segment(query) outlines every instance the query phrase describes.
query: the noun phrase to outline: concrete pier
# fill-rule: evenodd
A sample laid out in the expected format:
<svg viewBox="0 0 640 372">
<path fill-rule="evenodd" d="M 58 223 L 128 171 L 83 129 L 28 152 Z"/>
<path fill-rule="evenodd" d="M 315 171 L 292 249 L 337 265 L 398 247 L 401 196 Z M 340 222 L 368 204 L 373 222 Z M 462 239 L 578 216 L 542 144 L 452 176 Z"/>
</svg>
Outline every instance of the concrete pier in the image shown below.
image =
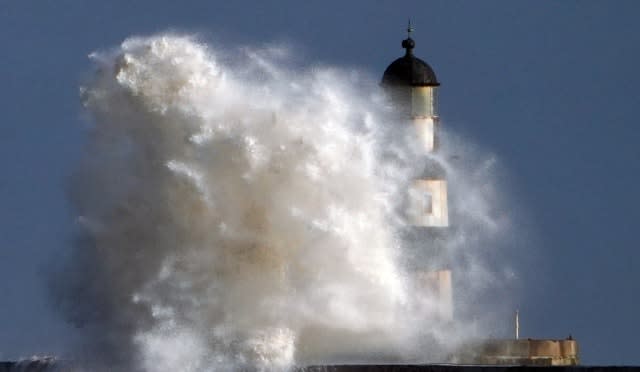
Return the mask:
<svg viewBox="0 0 640 372">
<path fill-rule="evenodd" d="M 487 365 L 486 366 L 480 365 L 336 365 L 334 366 L 314 366 L 300 369 L 301 372 L 502 372 L 525 371 L 534 372 L 538 371 L 545 372 L 622 372 L 640 371 L 640 367 L 622 366 L 536 366 L 506 365 L 499 366 Z"/>
<path fill-rule="evenodd" d="M 358 365 L 326 365 L 302 367 L 295 369 L 296 372 L 511 372 L 515 371 L 534 372 L 624 372 L 640 371 L 640 367 L 624 366 L 552 366 L 496 365 L 462 365 L 432 364 L 422 365 L 400 364 L 362 364 Z M 74 368 L 70 364 L 48 360 L 28 360 L 16 362 L 8 361 L 0 362 L 0 372 L 61 372 L 86 371 L 86 369 Z M 162 370 L 162 366 L 158 366 L 158 370 Z"/>
</svg>

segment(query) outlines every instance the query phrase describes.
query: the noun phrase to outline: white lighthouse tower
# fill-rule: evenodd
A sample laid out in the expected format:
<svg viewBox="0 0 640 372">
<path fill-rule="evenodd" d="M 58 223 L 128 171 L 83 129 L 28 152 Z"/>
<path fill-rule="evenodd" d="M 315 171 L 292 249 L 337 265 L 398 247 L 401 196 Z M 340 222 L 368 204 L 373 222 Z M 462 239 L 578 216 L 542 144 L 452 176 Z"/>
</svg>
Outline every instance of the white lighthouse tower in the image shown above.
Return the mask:
<svg viewBox="0 0 640 372">
<path fill-rule="evenodd" d="M 425 155 L 437 151 L 438 147 L 438 131 L 439 119 L 437 109 L 437 90 L 440 85 L 432 68 L 424 61 L 414 56 L 413 51 L 415 43 L 411 36 L 412 29 L 410 25 L 408 31 L 409 37 L 402 41 L 402 46 L 406 51 L 404 56 L 397 59 L 388 66 L 383 75 L 382 84 L 390 93 L 399 111 L 411 120 L 425 152 Z M 414 226 L 433 227 L 445 227 L 449 226 L 447 195 L 447 186 L 444 171 L 436 164 L 432 164 L 419 179 L 416 179 L 410 192 L 410 209 L 408 213 Z"/>
<path fill-rule="evenodd" d="M 427 165 L 423 172 L 413 181 L 408 190 L 408 206 L 406 214 L 409 222 L 412 226 L 407 237 L 413 247 L 426 256 L 432 258 L 431 262 L 437 262 L 436 266 L 420 267 L 413 268 L 418 283 L 438 299 L 438 313 L 444 319 L 451 319 L 453 314 L 451 283 L 451 273 L 437 257 L 445 244 L 449 221 L 447 186 L 446 175 L 442 166 L 429 155 L 439 150 L 438 135 L 439 120 L 437 108 L 437 93 L 440 85 L 432 68 L 425 62 L 414 55 L 415 42 L 411 37 L 412 28 L 409 23 L 407 39 L 402 41 L 402 47 L 406 50 L 405 55 L 392 62 L 385 71 L 382 80 L 382 85 L 389 94 L 399 114 L 412 124 L 421 143 Z"/>
</svg>

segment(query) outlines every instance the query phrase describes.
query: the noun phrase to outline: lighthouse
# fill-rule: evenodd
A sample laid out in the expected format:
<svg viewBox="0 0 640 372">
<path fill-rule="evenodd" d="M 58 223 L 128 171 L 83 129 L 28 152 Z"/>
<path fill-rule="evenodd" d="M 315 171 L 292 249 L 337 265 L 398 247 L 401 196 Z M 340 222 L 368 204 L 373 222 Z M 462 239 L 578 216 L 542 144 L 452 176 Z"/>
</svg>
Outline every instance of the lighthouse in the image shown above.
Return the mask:
<svg viewBox="0 0 640 372">
<path fill-rule="evenodd" d="M 381 84 L 388 94 L 401 121 L 413 126 L 422 151 L 426 166 L 408 186 L 406 216 L 410 227 L 407 231 L 406 239 L 410 248 L 416 256 L 426 258 L 412 263 L 421 262 L 424 266 L 418 265 L 411 267 L 418 286 L 431 294 L 437 301 L 437 315 L 444 320 L 451 320 L 453 316 L 451 273 L 442 257 L 445 248 L 449 223 L 446 171 L 433 156 L 439 149 L 438 131 L 439 127 L 439 117 L 437 109 L 438 90 L 440 85 L 433 69 L 423 60 L 415 56 L 414 51 L 416 44 L 411 37 L 412 27 L 409 23 L 407 38 L 402 41 L 401 45 L 405 50 L 405 54 L 391 63 L 384 72 Z"/>
</svg>

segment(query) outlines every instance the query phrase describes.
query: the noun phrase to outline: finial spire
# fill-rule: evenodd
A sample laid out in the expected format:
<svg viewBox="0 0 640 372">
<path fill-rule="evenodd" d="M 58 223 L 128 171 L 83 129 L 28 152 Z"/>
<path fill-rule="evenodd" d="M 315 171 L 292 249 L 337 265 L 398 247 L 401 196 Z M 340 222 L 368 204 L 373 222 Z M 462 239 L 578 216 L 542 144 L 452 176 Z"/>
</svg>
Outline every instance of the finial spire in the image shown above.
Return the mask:
<svg viewBox="0 0 640 372">
<path fill-rule="evenodd" d="M 415 43 L 411 37 L 411 33 L 413 32 L 413 26 L 412 28 L 410 17 L 408 20 L 407 32 L 408 34 L 407 39 L 406 39 L 402 41 L 402 47 L 406 49 L 406 53 L 405 56 L 409 58 L 412 54 L 412 50 L 415 46 Z"/>
</svg>

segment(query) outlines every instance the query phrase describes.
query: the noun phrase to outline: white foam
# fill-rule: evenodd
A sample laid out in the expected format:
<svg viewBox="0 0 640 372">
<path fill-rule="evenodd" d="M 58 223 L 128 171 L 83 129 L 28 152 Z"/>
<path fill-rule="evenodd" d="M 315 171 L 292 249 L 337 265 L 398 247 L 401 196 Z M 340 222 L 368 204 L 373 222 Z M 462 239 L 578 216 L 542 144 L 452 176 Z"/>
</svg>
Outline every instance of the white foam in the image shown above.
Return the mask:
<svg viewBox="0 0 640 372">
<path fill-rule="evenodd" d="M 411 290 L 399 261 L 403 249 L 396 234 L 404 222 L 397 209 L 407 182 L 419 164 L 401 124 L 389 122 L 389 107 L 375 91 L 376 83 L 333 69 L 291 71 L 256 51 L 240 57 L 241 66 L 218 61 L 214 50 L 188 36 L 163 35 L 128 39 L 113 53 L 93 54 L 99 71 L 83 89 L 84 102 L 96 122 L 75 180 L 74 205 L 86 228 L 71 267 L 82 274 L 70 277 L 68 315 L 86 324 L 87 340 L 117 356 L 145 370 L 227 370 L 247 368 L 278 370 L 294 365 L 341 360 L 350 355 L 357 361 L 381 350 L 408 355 L 417 335 L 427 333 L 441 342 L 453 328 L 424 315 L 435 301 Z"/>
</svg>

